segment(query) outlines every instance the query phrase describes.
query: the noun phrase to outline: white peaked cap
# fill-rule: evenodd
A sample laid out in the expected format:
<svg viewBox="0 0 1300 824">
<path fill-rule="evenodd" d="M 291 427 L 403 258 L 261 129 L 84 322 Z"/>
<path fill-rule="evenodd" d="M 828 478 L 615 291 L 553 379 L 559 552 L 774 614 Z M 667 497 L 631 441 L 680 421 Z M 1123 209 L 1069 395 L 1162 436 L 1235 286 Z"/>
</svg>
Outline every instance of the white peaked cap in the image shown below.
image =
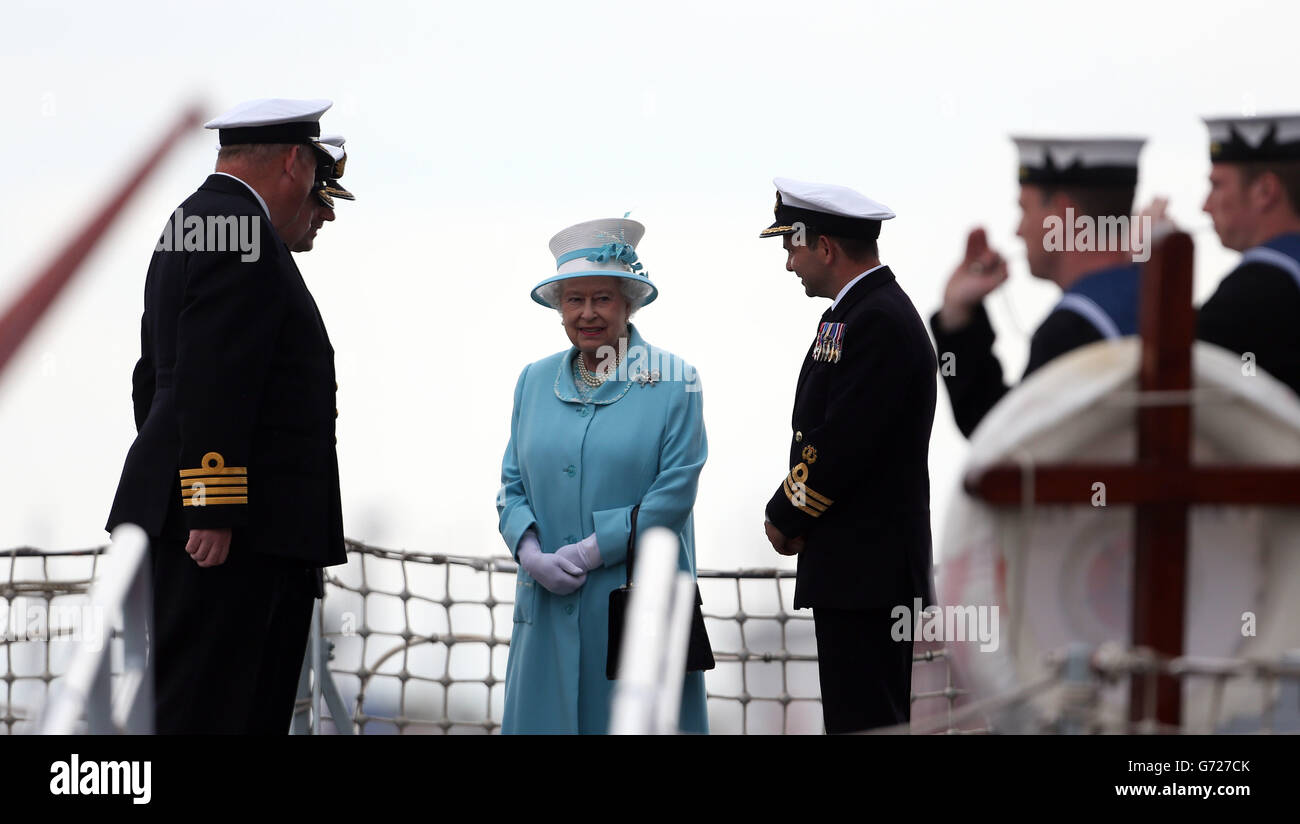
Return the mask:
<svg viewBox="0 0 1300 824">
<path fill-rule="evenodd" d="M 785 205 L 840 216 L 871 220 L 888 220 L 897 216 L 889 207 L 852 189 L 834 184 L 812 183 L 777 176 L 773 181 Z"/>
<path fill-rule="evenodd" d="M 874 240 L 879 237 L 882 221 L 894 218 L 896 214 L 885 205 L 854 190 L 840 185 L 808 182 L 781 177 L 772 179 L 777 191 L 773 223 L 760 232 L 760 237 L 772 237 L 788 235 L 799 231 L 801 226 L 816 232 L 842 237 Z"/>
<path fill-rule="evenodd" d="M 320 136 L 316 141 L 320 148 L 330 155 L 331 158 L 336 162 L 343 159 L 346 155 L 344 147 L 346 140 L 342 135 L 334 134 Z"/>
<path fill-rule="evenodd" d="M 204 124 L 204 128 L 220 130 L 220 141 L 223 146 L 245 143 L 292 143 L 314 141 L 320 133 L 319 119 L 332 105 L 332 101 L 324 99 L 299 100 L 295 99 L 269 98 L 246 101 Z"/>
<path fill-rule="evenodd" d="M 320 118 L 332 105 L 332 101 L 324 99 L 309 99 L 305 100 L 276 98 L 268 98 L 245 101 L 204 124 L 204 128 L 211 129 L 239 128 L 275 125 L 298 122 L 318 122 Z"/>
</svg>

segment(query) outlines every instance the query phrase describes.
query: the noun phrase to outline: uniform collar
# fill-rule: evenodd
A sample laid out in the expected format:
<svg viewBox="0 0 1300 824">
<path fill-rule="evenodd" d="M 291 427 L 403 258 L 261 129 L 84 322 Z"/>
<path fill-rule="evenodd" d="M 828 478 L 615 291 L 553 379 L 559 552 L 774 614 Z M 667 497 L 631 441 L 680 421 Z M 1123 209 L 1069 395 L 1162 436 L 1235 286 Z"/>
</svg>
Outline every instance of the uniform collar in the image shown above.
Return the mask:
<svg viewBox="0 0 1300 824">
<path fill-rule="evenodd" d="M 213 172 L 213 176 L 223 176 L 239 182 L 252 194 L 269 220 L 270 218 L 269 209 L 266 203 L 262 197 L 250 184 L 234 175 L 224 172 Z"/>
<path fill-rule="evenodd" d="M 833 301 L 831 308 L 833 311 L 838 306 L 840 302 L 857 283 L 872 273 L 880 269 L 884 268 L 884 264 L 878 264 L 878 265 L 861 273 L 850 281 L 842 288 Z"/>
<path fill-rule="evenodd" d="M 1264 248 L 1276 250 L 1294 258 L 1300 259 L 1300 233 L 1288 232 L 1273 237 L 1253 248 Z"/>
<path fill-rule="evenodd" d="M 593 390 L 585 400 L 576 386 L 573 370 L 573 358 L 579 350 L 573 346 L 560 357 L 555 384 L 555 395 L 561 400 L 567 402 L 601 405 L 611 404 L 619 400 L 628 392 L 635 379 L 629 372 L 628 361 L 632 359 L 635 353 L 646 349 L 646 345 L 635 326 L 629 323 L 629 333 L 626 352 L 615 375 Z"/>
<path fill-rule="evenodd" d="M 846 285 L 826 313 L 825 318 L 835 314 L 843 315 L 839 310 L 848 310 L 866 295 L 877 288 L 896 279 L 887 265 L 882 264 L 862 274 Z"/>
</svg>

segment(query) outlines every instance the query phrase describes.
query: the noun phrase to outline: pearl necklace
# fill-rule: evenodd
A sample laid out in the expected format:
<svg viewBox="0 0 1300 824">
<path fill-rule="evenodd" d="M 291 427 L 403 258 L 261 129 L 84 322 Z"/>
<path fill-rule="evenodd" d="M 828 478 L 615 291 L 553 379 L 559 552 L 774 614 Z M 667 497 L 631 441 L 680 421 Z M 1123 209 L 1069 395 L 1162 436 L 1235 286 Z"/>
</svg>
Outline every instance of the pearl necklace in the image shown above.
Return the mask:
<svg viewBox="0 0 1300 824">
<path fill-rule="evenodd" d="M 575 360 L 579 377 L 583 383 L 590 387 L 595 388 L 601 387 L 607 379 L 607 375 L 596 375 L 591 373 L 586 367 L 582 353 L 580 352 L 575 356 Z"/>
</svg>

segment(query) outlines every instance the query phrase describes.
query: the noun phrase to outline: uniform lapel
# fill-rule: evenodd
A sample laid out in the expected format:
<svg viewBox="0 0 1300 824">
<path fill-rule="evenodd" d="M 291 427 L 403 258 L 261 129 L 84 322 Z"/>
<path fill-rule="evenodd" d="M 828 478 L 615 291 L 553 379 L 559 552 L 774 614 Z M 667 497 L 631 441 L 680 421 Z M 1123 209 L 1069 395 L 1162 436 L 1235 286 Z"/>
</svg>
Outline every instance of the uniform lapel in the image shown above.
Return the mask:
<svg viewBox="0 0 1300 824">
<path fill-rule="evenodd" d="M 819 321 L 817 332 L 820 333 L 821 324 L 829 322 L 836 323 L 843 322 L 853 307 L 872 291 L 896 279 L 888 266 L 882 266 L 855 284 L 833 309 L 829 308 L 824 312 Z M 802 366 L 796 387 L 796 399 L 802 393 L 813 366 L 812 352 L 816 342 L 816 335 L 814 341 L 809 344 L 808 351 Z"/>
<path fill-rule="evenodd" d="M 809 344 L 807 353 L 803 362 L 797 383 L 796 393 L 797 398 L 802 392 L 813 363 L 812 355 L 812 351 L 815 345 L 815 335 L 814 341 Z M 820 332 L 821 324 L 827 322 L 832 315 L 832 311 L 829 307 L 822 315 L 819 320 L 817 332 Z"/>
</svg>

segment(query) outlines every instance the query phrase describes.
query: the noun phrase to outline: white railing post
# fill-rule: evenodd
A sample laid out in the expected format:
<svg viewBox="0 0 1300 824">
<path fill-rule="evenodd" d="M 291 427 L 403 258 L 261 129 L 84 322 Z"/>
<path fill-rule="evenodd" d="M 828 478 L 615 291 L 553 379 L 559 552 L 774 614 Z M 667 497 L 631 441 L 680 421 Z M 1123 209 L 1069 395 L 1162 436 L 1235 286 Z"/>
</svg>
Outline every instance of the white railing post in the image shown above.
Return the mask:
<svg viewBox="0 0 1300 824">
<path fill-rule="evenodd" d="M 128 734 L 153 734 L 155 728 L 154 717 L 155 705 L 151 645 L 153 603 L 152 588 L 152 569 L 146 538 L 141 567 L 134 576 L 123 604 L 123 669 L 114 698 L 114 722 L 121 731 Z"/>
<path fill-rule="evenodd" d="M 42 710 L 37 728 L 43 734 L 73 734 L 84 714 L 89 734 L 124 733 L 151 734 L 154 728 L 153 675 L 146 634 L 152 607 L 148 536 L 136 525 L 124 524 L 114 529 L 109 549 L 102 557 L 99 576 L 90 592 L 89 608 L 96 620 L 81 623 L 68 672 L 52 685 L 50 695 Z M 114 625 L 120 615 L 123 621 L 124 669 L 119 679 L 116 697 L 111 687 L 111 643 Z"/>
<path fill-rule="evenodd" d="M 671 611 L 668 617 L 668 634 L 657 711 L 657 734 L 676 734 L 679 730 L 680 705 L 694 611 L 696 589 L 694 580 L 689 573 L 678 571 L 676 575 Z"/>
<path fill-rule="evenodd" d="M 610 729 L 611 734 L 677 733 L 681 690 L 694 605 L 694 581 L 688 573 L 678 573 L 677 562 L 680 548 L 677 536 L 667 528 L 657 527 L 645 532 L 636 553 L 633 587 L 628 605 L 621 648 L 619 672 L 614 690 Z"/>
</svg>

